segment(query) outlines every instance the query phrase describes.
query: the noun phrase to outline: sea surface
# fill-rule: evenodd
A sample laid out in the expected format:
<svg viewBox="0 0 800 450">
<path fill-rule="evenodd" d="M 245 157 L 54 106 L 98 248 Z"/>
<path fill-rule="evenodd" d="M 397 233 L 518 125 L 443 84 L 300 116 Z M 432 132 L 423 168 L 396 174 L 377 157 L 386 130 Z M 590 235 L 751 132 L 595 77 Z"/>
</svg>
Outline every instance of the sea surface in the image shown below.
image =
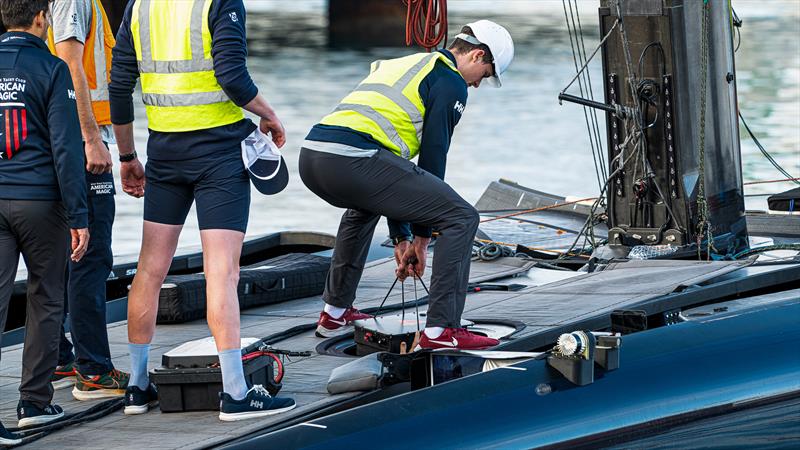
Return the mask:
<svg viewBox="0 0 800 450">
<path fill-rule="evenodd" d="M 446 180 L 469 202 L 475 202 L 489 183 L 503 177 L 535 189 L 567 196 L 589 197 L 597 194 L 597 185 L 582 108 L 572 104 L 558 105 L 557 96 L 574 74 L 575 69 L 561 1 L 492 1 L 450 0 L 449 5 L 450 37 L 466 22 L 488 17 L 508 27 L 515 41 L 516 57 L 504 79 L 504 88 L 496 89 L 487 86 L 470 90 L 467 108 L 454 136 L 449 154 Z M 308 130 L 367 74 L 370 61 L 405 55 L 414 50 L 403 48 L 378 48 L 365 51 L 329 49 L 326 44 L 326 0 L 245 0 L 250 12 L 247 18 L 251 75 L 282 120 L 288 133 L 283 152 L 290 168 L 290 183 L 285 191 L 276 196 L 266 197 L 253 190 L 248 236 L 284 230 L 309 230 L 335 233 L 342 211 L 321 201 L 303 185 L 297 173 L 299 147 Z M 733 1 L 734 7 L 744 22 L 736 62 L 740 109 L 761 142 L 791 174 L 800 175 L 800 1 Z M 113 249 L 116 255 L 137 253 L 140 245 L 142 200 L 129 197 L 120 190 L 117 164 L 115 170 L 118 189 L 116 222 L 114 226 Z M 746 181 L 782 178 L 746 135 L 742 134 L 743 173 Z M 596 1 L 580 0 L 580 11 L 587 47 L 590 51 L 598 44 Z M 754 185 L 746 188 L 749 209 L 766 209 L 765 197 L 757 195 L 789 189 L 790 183 Z M 147 131 L 144 110 L 137 92 L 135 134 L 137 148 L 142 155 L 146 147 Z M 191 210 L 179 244 L 190 245 L 200 243 L 195 210 Z M 599 60 L 590 66 L 593 80 L 602 80 Z M 387 233 L 382 221 L 377 233 Z M 603 92 L 598 84 L 594 92 Z"/>
</svg>

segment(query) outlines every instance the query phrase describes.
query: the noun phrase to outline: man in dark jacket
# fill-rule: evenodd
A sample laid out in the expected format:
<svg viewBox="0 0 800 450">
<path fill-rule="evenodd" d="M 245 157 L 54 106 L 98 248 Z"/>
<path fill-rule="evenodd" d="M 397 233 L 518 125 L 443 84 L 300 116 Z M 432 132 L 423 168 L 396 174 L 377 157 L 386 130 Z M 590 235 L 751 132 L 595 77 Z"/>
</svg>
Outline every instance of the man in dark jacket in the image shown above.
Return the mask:
<svg viewBox="0 0 800 450">
<path fill-rule="evenodd" d="M 19 427 L 38 425 L 63 417 L 63 409 L 51 403 L 53 392 L 50 377 L 57 364 L 60 326 L 63 314 L 64 278 L 68 254 L 74 262 L 80 260 L 88 247 L 86 184 L 84 174 L 81 136 L 74 91 L 67 65 L 50 53 L 43 39 L 48 27 L 48 0 L 0 0 L 0 14 L 8 32 L 0 36 L 0 331 L 4 326 L 20 254 L 24 257 L 28 272 L 27 317 L 18 409 Z M 13 435 L 0 428 L 0 444 L 15 440 Z"/>
</svg>

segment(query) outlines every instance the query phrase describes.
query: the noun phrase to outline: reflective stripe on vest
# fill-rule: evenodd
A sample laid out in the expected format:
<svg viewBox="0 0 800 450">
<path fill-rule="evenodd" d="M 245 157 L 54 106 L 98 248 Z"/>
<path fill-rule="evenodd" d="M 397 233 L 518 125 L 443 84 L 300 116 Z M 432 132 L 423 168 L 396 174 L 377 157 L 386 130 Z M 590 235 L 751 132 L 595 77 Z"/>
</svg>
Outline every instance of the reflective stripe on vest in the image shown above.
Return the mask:
<svg viewBox="0 0 800 450">
<path fill-rule="evenodd" d="M 419 95 L 419 85 L 439 60 L 443 61 L 453 70 L 458 72 L 451 60 L 441 53 L 421 53 L 393 60 L 375 61 L 371 67 L 371 74 L 335 108 L 333 112 L 324 118 L 320 123 L 347 127 L 368 134 L 392 151 L 406 159 L 411 159 L 417 155 L 422 135 L 425 109 L 423 101 Z"/>
<path fill-rule="evenodd" d="M 211 53 L 212 41 L 208 23 L 208 14 L 213 0 L 136 0 L 132 10 L 131 29 L 141 77 L 143 100 L 146 106 L 150 129 L 165 132 L 176 132 L 200 130 L 231 124 L 244 118 L 242 111 L 230 100 L 216 80 Z"/>
<path fill-rule="evenodd" d="M 116 43 L 103 7 L 98 0 L 91 0 L 92 12 L 89 30 L 84 42 L 83 64 L 92 101 L 93 112 L 98 125 L 111 125 L 110 114 L 108 84 L 110 80 L 111 58 L 112 50 Z M 52 53 L 56 54 L 52 28 L 48 32 L 48 45 Z"/>
</svg>

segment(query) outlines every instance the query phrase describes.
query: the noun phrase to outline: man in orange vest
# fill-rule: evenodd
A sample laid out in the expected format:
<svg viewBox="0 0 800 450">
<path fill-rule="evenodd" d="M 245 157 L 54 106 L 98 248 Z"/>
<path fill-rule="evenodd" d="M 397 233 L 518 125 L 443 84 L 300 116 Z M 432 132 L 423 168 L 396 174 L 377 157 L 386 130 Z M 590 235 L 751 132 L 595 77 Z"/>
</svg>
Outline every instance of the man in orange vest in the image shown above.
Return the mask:
<svg viewBox="0 0 800 450">
<path fill-rule="evenodd" d="M 59 364 L 53 376 L 53 387 L 73 387 L 73 396 L 80 401 L 123 396 L 128 383 L 129 375 L 115 369 L 111 360 L 106 325 L 106 282 L 112 267 L 111 235 L 115 211 L 112 161 L 108 146 L 114 139 L 111 127 L 108 92 L 112 50 L 115 40 L 100 0 L 54 0 L 51 6 L 52 24 L 48 41 L 51 51 L 66 62 L 69 67 L 74 86 L 84 146 L 89 215 L 89 228 L 92 238 L 87 253 L 81 261 L 69 263 L 66 297 L 72 343 L 65 337 L 63 326 L 59 354 Z"/>
</svg>

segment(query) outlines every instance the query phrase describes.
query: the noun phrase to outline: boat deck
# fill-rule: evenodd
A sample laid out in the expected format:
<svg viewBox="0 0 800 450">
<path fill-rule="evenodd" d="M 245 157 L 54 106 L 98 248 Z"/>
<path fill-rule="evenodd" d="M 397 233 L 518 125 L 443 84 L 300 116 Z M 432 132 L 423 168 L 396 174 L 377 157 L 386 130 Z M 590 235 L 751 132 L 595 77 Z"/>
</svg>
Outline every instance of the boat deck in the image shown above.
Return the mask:
<svg viewBox="0 0 800 450">
<path fill-rule="evenodd" d="M 754 261 L 687 261 L 649 260 L 612 263 L 591 273 L 555 270 L 536 266 L 535 262 L 518 258 L 501 258 L 493 261 L 474 261 L 471 268 L 470 281 L 476 283 L 522 284 L 526 287 L 516 291 L 483 290 L 468 295 L 464 315 L 466 319 L 516 321 L 525 325 L 510 338 L 502 341 L 499 350 L 532 350 L 551 345 L 559 334 L 577 329 L 600 329 L 610 326 L 610 312 L 617 309 L 642 309 L 649 315 L 667 313 L 689 305 L 699 304 L 756 291 L 766 286 L 796 282 L 800 277 L 800 265 L 793 261 L 767 258 L 764 264 Z M 298 351 L 312 351 L 312 356 L 287 361 L 282 393 L 296 398 L 298 407 L 291 412 L 259 420 L 225 423 L 218 420 L 216 412 L 162 413 L 157 409 L 146 415 L 126 417 L 119 411 L 97 420 L 58 431 L 35 442 L 35 446 L 53 445 L 91 449 L 107 448 L 130 442 L 137 447 L 153 449 L 211 447 L 292 420 L 308 420 L 310 414 L 352 398 L 359 394 L 328 395 L 326 385 L 331 370 L 352 360 L 348 357 L 318 354 L 314 351 L 321 341 L 309 331 L 276 343 L 274 347 Z M 241 318 L 242 336 L 262 338 L 296 326 L 314 323 L 322 303 L 318 296 L 244 310 Z M 22 354 L 21 345 L 4 348 L 0 368 L 0 419 L 8 428 L 16 424 L 15 410 Z M 358 290 L 356 305 L 362 309 L 379 306 L 394 278 L 394 259 L 381 259 L 368 265 Z M 150 368 L 159 367 L 162 354 L 184 342 L 206 337 L 210 334 L 204 320 L 183 324 L 158 326 L 150 357 Z M 122 370 L 129 369 L 126 323 L 120 322 L 108 327 L 114 363 Z M 94 403 L 74 401 L 68 388 L 56 392 L 54 401 L 70 413 L 86 410 Z M 395 288 L 386 304 L 400 304 L 400 289 Z M 413 288 L 406 282 L 406 301 L 413 300 Z M 430 284 L 430 273 L 428 269 L 425 283 Z M 413 314 L 413 305 L 405 314 Z"/>
<path fill-rule="evenodd" d="M 32 447 L 58 446 L 64 448 L 103 449 L 127 445 L 149 449 L 200 448 L 221 443 L 291 417 L 295 417 L 355 395 L 347 394 L 333 396 L 327 393 L 326 384 L 332 369 L 350 361 L 349 358 L 320 355 L 313 350 L 321 340 L 308 332 L 275 344 L 280 348 L 301 351 L 308 350 L 313 352 L 310 358 L 293 358 L 285 363 L 286 373 L 281 394 L 293 396 L 299 405 L 294 411 L 269 418 L 229 423 L 219 421 L 217 412 L 162 413 L 157 409 L 145 415 L 127 417 L 120 410 L 97 420 L 57 431 L 32 443 Z M 317 296 L 243 311 L 241 315 L 242 336 L 260 338 L 299 325 L 316 322 L 322 302 Z M 0 419 L 6 427 L 15 427 L 22 348 L 21 344 L 2 349 L 2 362 L 0 366 Z M 162 354 L 184 342 L 207 337 L 210 333 L 204 319 L 189 323 L 173 325 L 159 325 L 152 344 L 149 363 L 151 369 L 160 366 Z M 394 263 L 392 259 L 384 259 L 368 264 L 357 294 L 357 306 L 363 308 L 379 306 L 394 278 Z M 508 258 L 490 262 L 476 262 L 471 269 L 471 282 L 489 281 L 526 272 L 533 264 L 514 258 Z M 128 371 L 129 367 L 126 322 L 108 325 L 109 339 L 114 362 L 117 368 Z M 55 392 L 54 402 L 63 407 L 68 414 L 85 410 L 98 402 L 81 402 L 74 400 L 69 389 L 62 389 Z M 386 304 L 400 303 L 400 290 L 396 287 Z M 429 269 L 426 282 L 430 283 Z"/>
</svg>

